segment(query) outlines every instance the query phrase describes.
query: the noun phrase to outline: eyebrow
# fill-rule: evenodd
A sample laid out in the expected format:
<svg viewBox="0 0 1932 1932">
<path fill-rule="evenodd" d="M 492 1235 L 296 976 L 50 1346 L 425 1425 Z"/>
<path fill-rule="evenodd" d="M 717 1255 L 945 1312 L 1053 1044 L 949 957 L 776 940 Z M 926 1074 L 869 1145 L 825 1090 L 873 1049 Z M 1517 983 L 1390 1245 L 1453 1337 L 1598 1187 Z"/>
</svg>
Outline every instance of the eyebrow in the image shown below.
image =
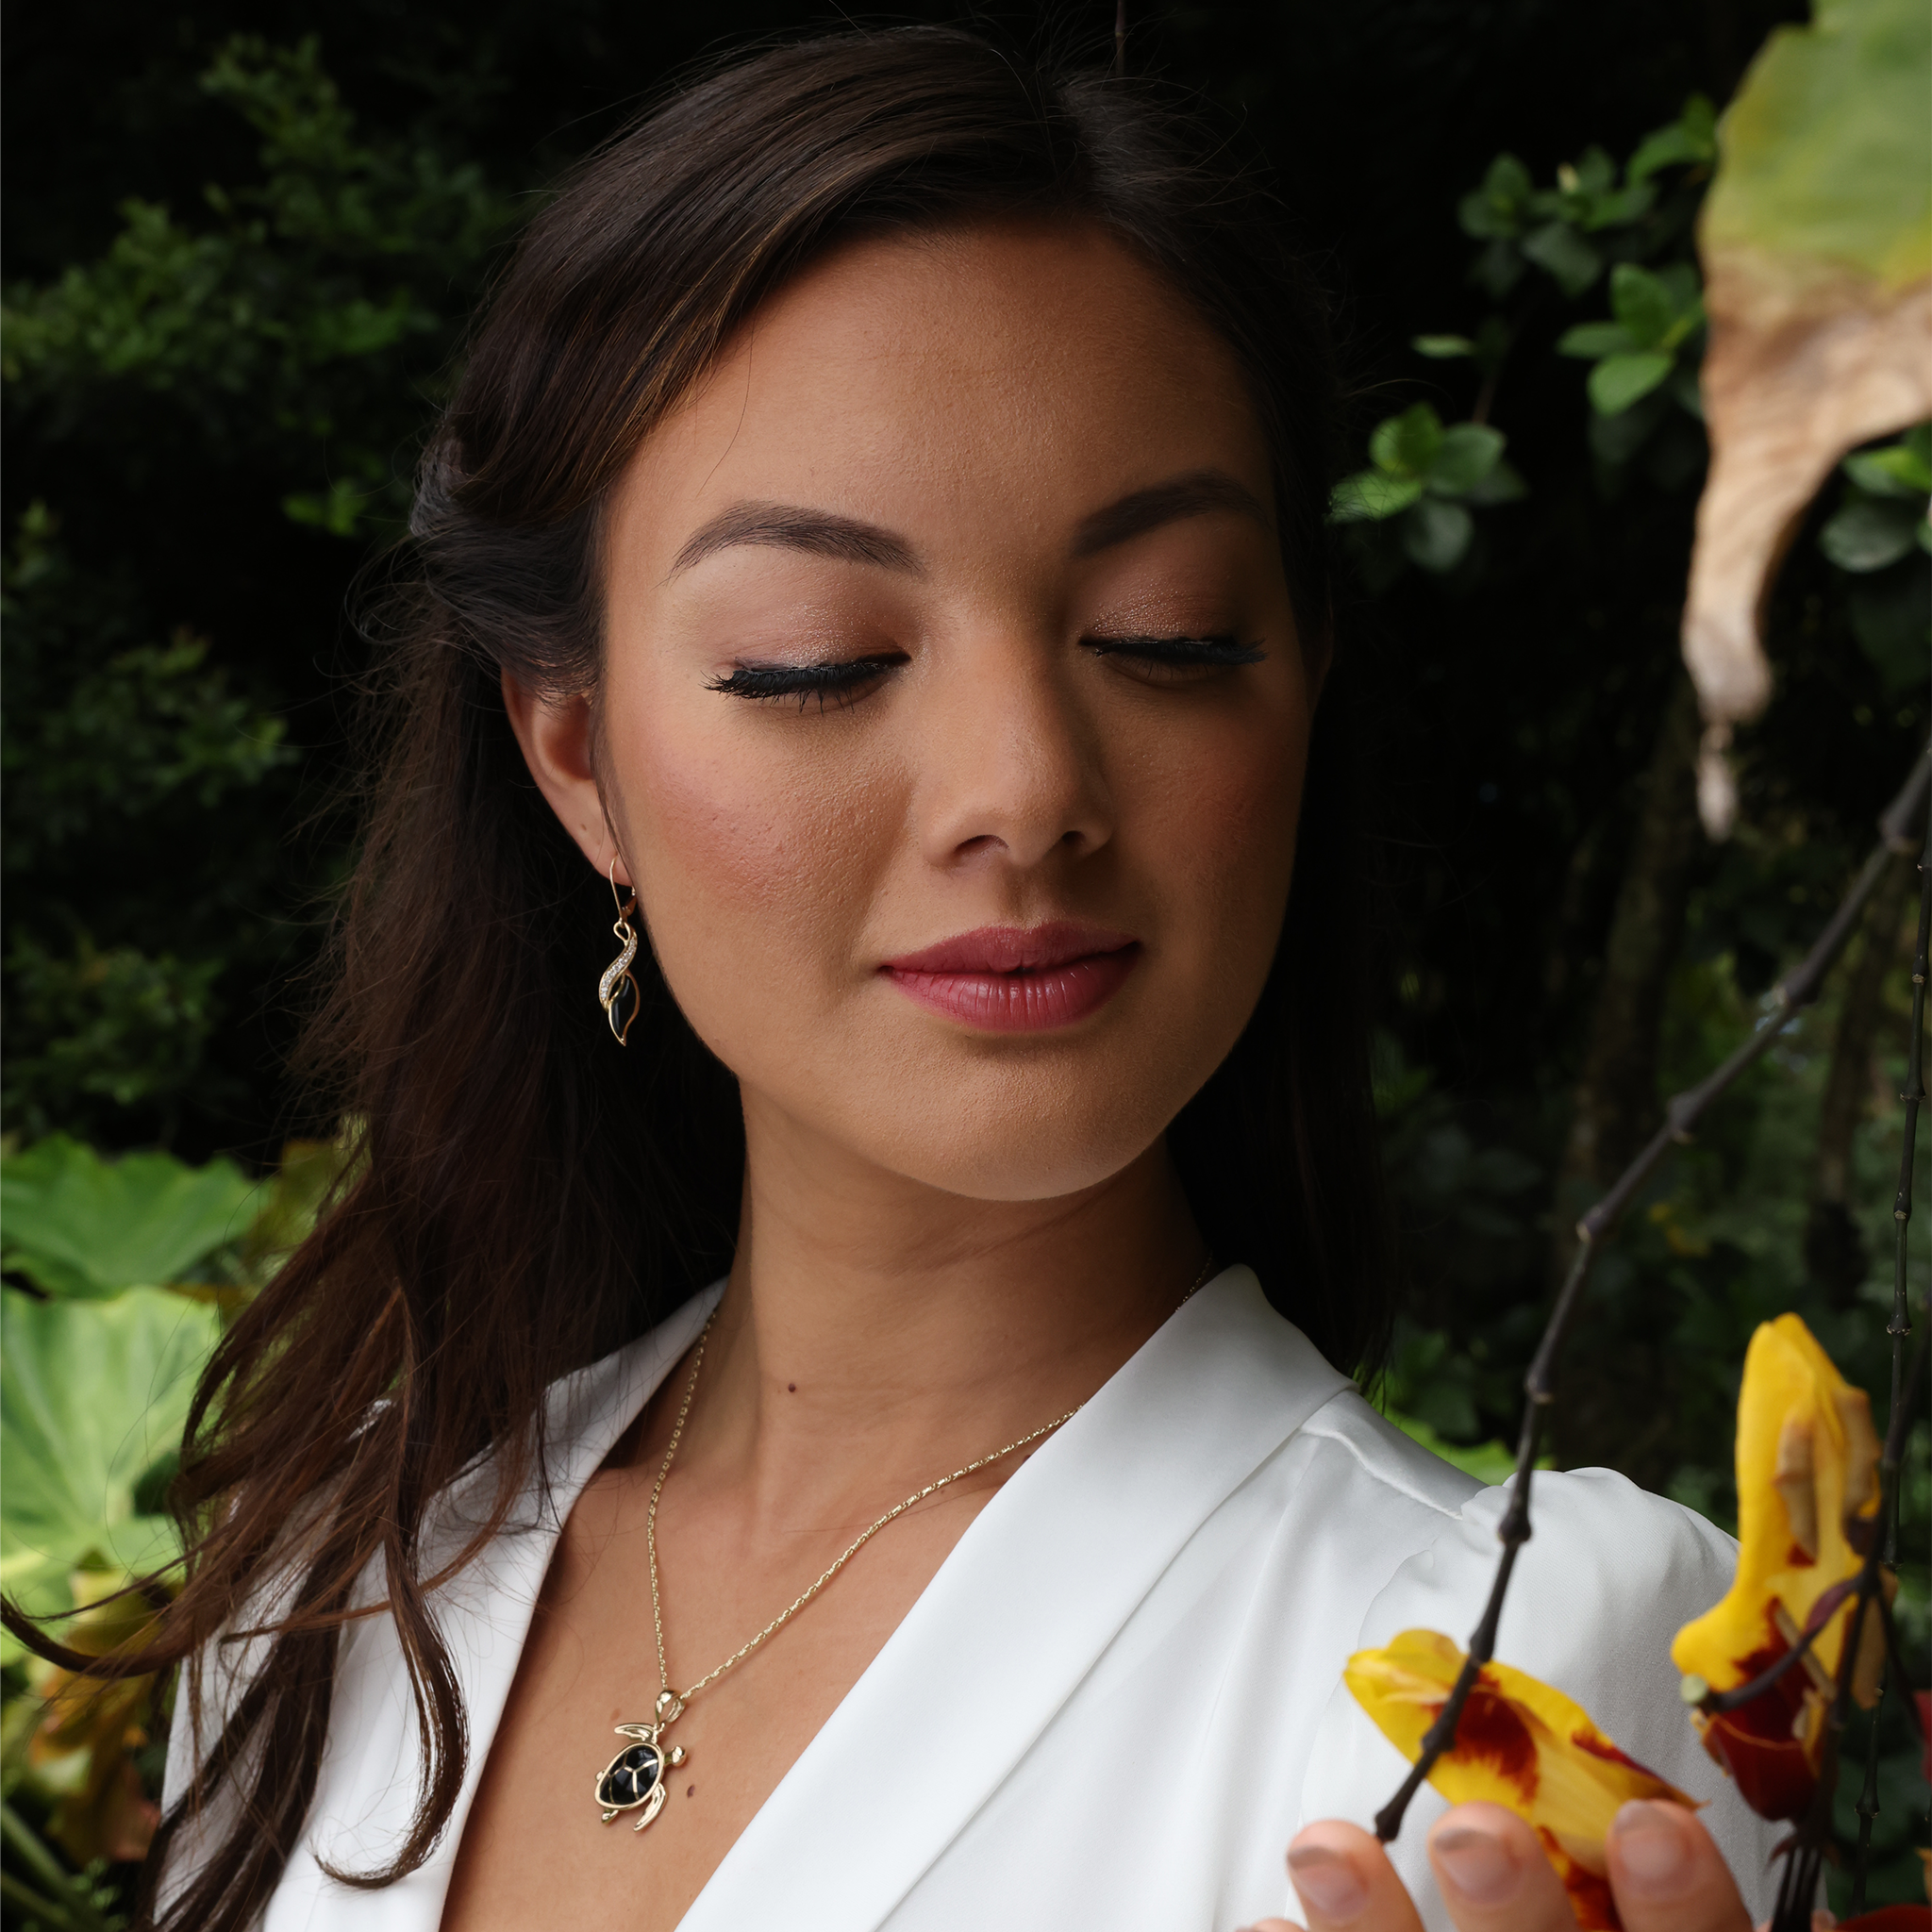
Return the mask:
<svg viewBox="0 0 1932 1932">
<path fill-rule="evenodd" d="M 1171 523 L 1220 511 L 1231 511 L 1250 519 L 1272 532 L 1273 521 L 1260 500 L 1230 475 L 1217 469 L 1203 469 L 1177 476 L 1130 493 L 1083 520 L 1074 538 L 1074 556 L 1087 558 Z"/>
<path fill-rule="evenodd" d="M 924 567 L 914 548 L 899 536 L 877 525 L 836 513 L 766 502 L 745 501 L 728 507 L 701 526 L 684 542 L 672 566 L 672 575 L 686 571 L 722 549 L 745 545 L 774 547 L 920 575 Z M 1230 510 L 1273 530 L 1272 519 L 1259 500 L 1234 477 L 1214 468 L 1182 475 L 1132 492 L 1082 520 L 1076 531 L 1072 555 L 1088 558 L 1174 521 Z"/>
<path fill-rule="evenodd" d="M 923 571 L 914 550 L 902 539 L 878 526 L 830 512 L 770 503 L 748 501 L 732 505 L 705 524 L 688 539 L 672 565 L 672 575 L 690 569 L 719 550 L 741 545 L 776 547 L 915 575 Z"/>
</svg>

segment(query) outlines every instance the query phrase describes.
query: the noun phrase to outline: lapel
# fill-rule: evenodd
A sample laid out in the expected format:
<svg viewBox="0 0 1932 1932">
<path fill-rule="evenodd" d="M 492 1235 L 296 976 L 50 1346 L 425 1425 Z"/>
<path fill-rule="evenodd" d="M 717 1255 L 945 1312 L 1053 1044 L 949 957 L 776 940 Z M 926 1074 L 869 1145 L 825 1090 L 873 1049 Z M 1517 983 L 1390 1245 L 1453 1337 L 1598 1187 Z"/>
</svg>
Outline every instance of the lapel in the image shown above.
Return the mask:
<svg viewBox="0 0 1932 1932">
<path fill-rule="evenodd" d="M 1197 1527 L 1317 1408 L 1347 1385 L 1299 1332 L 1270 1310 L 1251 1271 L 1233 1267 L 1204 1287 L 1008 1481 L 974 1521 L 892 1637 L 749 1825 L 684 1919 L 679 1932 L 732 1932 L 768 1918 L 780 1898 L 791 1932 L 868 1932 L 881 1924 L 1030 1748 Z"/>
<path fill-rule="evenodd" d="M 546 1399 L 547 1468 L 499 1535 L 434 1597 L 435 1609 L 462 1692 L 468 1723 L 468 1773 L 442 1840 L 424 1867 L 375 1893 L 346 1890 L 326 1878 L 321 1865 L 361 1870 L 386 1859 L 405 1834 L 418 1796 L 419 1749 L 399 1646 L 387 1618 L 351 1625 L 341 1654 L 336 1708 L 311 1824 L 268 1915 L 265 1931 L 430 1932 L 441 1917 L 467 1815 L 500 1723 L 557 1539 L 579 1493 L 702 1327 L 724 1291 L 722 1281 L 697 1295 L 638 1341 L 555 1385 Z M 450 1486 L 424 1550 L 428 1566 L 455 1556 L 491 1502 L 491 1471 L 486 1461 Z"/>
</svg>

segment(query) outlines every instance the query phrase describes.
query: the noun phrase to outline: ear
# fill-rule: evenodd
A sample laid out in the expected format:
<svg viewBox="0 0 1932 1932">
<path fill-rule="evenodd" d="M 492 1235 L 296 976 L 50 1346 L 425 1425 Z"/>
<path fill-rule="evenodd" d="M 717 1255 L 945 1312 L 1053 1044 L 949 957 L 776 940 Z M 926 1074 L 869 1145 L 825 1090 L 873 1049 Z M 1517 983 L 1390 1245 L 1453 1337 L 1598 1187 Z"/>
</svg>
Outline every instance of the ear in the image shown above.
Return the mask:
<svg viewBox="0 0 1932 1932">
<path fill-rule="evenodd" d="M 500 683 L 507 713 L 531 775 L 560 822 L 599 874 L 608 875 L 614 858 L 618 883 L 633 885 L 613 835 L 599 787 L 592 756 L 592 712 L 587 696 L 555 700 L 529 691 L 506 670 Z"/>
</svg>

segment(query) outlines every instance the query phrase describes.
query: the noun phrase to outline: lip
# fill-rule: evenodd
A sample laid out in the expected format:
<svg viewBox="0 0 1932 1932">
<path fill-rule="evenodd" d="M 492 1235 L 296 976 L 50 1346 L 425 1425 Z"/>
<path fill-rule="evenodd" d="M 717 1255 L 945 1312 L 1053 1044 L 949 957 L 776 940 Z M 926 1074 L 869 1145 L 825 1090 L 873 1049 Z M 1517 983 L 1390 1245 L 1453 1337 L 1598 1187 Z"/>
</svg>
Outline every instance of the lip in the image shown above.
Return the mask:
<svg viewBox="0 0 1932 1932">
<path fill-rule="evenodd" d="M 882 964 L 880 972 L 919 1004 L 984 1031 L 1008 1033 L 1050 1030 L 1074 1024 L 1102 1008 L 1129 977 L 1141 951 L 1134 936 L 1079 922 L 1057 921 L 1031 927 L 989 926 L 963 933 Z"/>
</svg>

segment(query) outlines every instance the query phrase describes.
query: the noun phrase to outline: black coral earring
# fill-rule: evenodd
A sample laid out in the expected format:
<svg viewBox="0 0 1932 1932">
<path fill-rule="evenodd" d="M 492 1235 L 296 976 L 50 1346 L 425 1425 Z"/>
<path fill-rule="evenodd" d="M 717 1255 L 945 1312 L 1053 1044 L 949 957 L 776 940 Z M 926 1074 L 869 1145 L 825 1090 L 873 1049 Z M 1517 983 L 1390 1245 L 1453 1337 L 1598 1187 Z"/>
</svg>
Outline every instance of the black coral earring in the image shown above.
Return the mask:
<svg viewBox="0 0 1932 1932">
<path fill-rule="evenodd" d="M 640 989 L 631 969 L 638 950 L 638 935 L 629 921 L 638 905 L 634 888 L 626 898 L 614 881 L 615 855 L 609 867 L 609 880 L 618 915 L 611 930 L 621 942 L 621 952 L 600 976 L 597 996 L 612 1033 L 621 1046 L 627 1042 L 627 1035 L 641 1005 Z"/>
</svg>

